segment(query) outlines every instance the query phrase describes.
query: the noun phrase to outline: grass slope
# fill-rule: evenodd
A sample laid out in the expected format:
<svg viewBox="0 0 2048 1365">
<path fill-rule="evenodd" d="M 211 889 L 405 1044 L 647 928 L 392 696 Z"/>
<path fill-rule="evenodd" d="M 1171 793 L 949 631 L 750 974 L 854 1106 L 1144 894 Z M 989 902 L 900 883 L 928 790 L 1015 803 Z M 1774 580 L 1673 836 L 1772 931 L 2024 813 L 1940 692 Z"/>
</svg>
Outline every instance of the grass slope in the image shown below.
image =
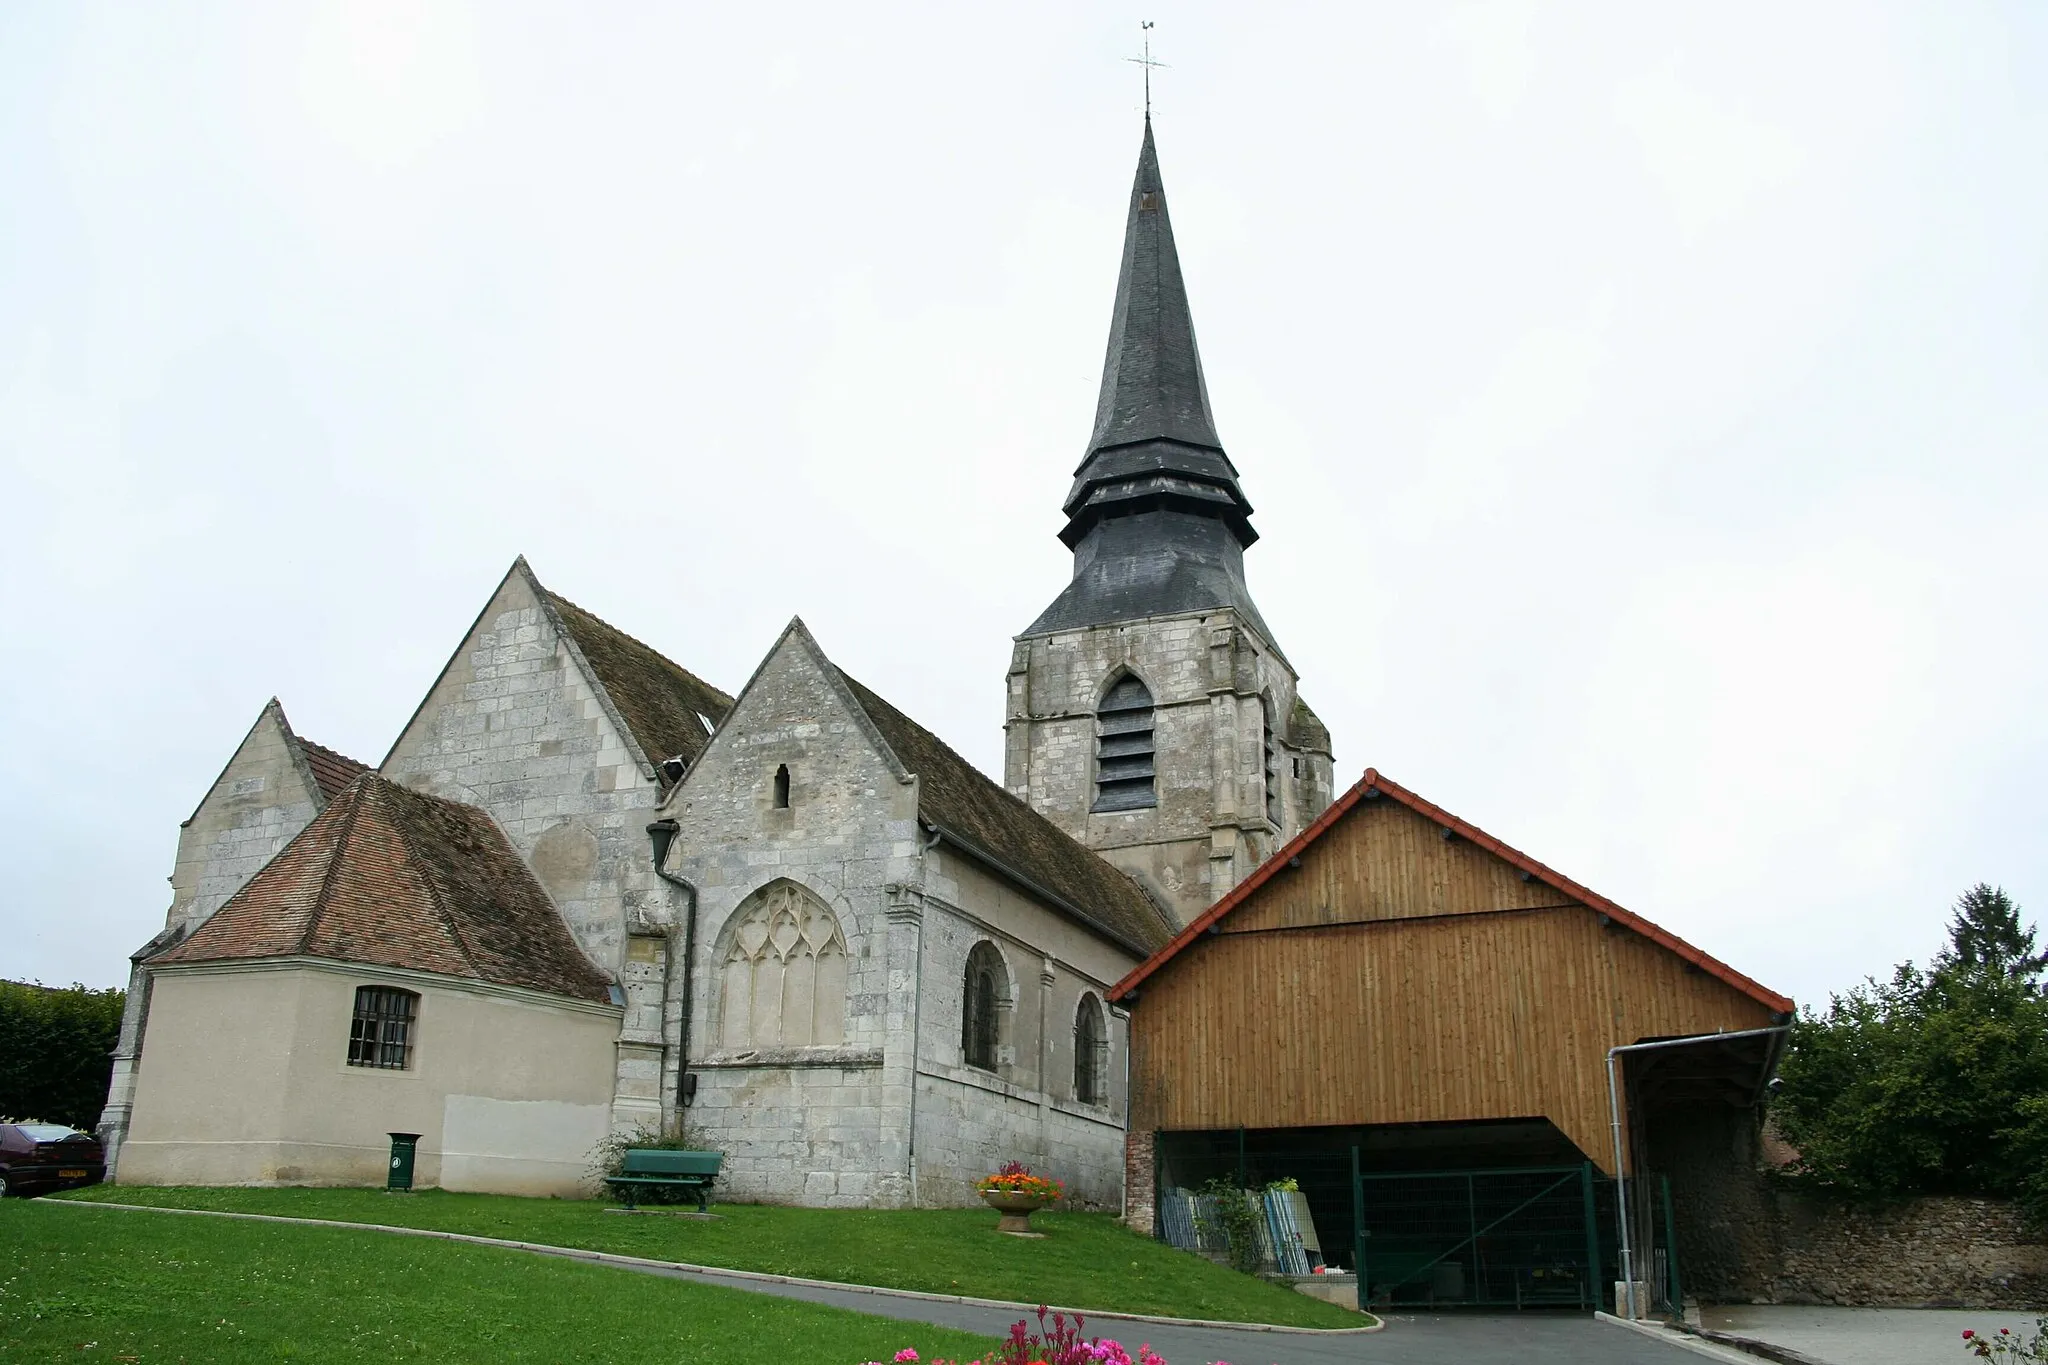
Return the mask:
<svg viewBox="0 0 2048 1365">
<path fill-rule="evenodd" d="M 713 1365 L 847 1365 L 890 1358 L 903 1345 L 966 1361 L 991 1344 L 968 1334 L 781 1299 L 495 1249 L 322 1228 L 47 1207 L 43 1201 L 9 1200 L 0 1210 L 0 1360 L 140 1362 L 365 1362 L 537 1362 L 687 1361 Z"/>
<path fill-rule="evenodd" d="M 428 1192 L 396 1197 L 377 1190 L 101 1187 L 65 1197 L 404 1225 L 818 1279 L 1089 1309 L 1312 1327 L 1358 1327 L 1371 1319 L 1241 1274 L 1129 1231 L 1106 1215 L 1042 1212 L 1032 1216 L 1043 1240 L 1023 1240 L 994 1234 L 995 1215 L 985 1210 L 822 1210 L 750 1205 L 718 1205 L 718 1221 L 606 1212 L 608 1203 Z"/>
</svg>

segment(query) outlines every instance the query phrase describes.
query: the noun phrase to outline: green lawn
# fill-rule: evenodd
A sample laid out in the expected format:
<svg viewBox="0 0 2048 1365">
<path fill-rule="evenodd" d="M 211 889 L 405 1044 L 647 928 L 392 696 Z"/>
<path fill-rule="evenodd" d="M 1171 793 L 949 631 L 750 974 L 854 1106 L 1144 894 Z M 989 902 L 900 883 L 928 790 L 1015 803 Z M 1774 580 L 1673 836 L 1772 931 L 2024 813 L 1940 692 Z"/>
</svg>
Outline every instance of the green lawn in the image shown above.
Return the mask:
<svg viewBox="0 0 2048 1365">
<path fill-rule="evenodd" d="M 840 1365 L 888 1359 L 903 1346 L 967 1361 L 991 1343 L 967 1334 L 764 1296 L 504 1250 L 335 1229 L 49 1207 L 49 1201 L 0 1201 L 0 1361 L 204 1362 L 213 1365 L 290 1360 L 386 1365 L 393 1361 L 508 1363 L 686 1361 L 717 1365 Z"/>
<path fill-rule="evenodd" d="M 404 1225 L 818 1279 L 1089 1309 L 1314 1327 L 1358 1327 L 1372 1319 L 1258 1280 L 1130 1232 L 1107 1215 L 1041 1211 L 1031 1221 L 1046 1237 L 1025 1241 L 994 1233 L 995 1214 L 986 1210 L 820 1210 L 754 1205 L 717 1205 L 717 1221 L 607 1212 L 606 1203 L 423 1191 L 409 1196 L 359 1189 L 160 1188 L 101 1186 L 66 1197 Z"/>
</svg>

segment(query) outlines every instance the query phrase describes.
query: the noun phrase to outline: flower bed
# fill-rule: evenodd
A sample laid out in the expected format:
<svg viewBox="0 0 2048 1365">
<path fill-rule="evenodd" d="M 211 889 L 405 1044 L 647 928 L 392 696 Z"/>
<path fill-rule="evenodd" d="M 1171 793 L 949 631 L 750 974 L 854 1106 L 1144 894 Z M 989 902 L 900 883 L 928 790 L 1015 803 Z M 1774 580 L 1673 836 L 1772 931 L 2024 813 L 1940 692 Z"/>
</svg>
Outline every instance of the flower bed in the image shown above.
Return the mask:
<svg viewBox="0 0 2048 1365">
<path fill-rule="evenodd" d="M 939 1359 L 923 1363 L 915 1349 L 905 1348 L 893 1357 L 894 1365 L 1167 1365 L 1167 1361 L 1142 1344 L 1134 1355 L 1113 1339 L 1084 1337 L 1082 1316 L 1077 1315 L 1069 1321 L 1063 1313 L 1052 1313 L 1048 1322 L 1048 1308 L 1042 1305 L 1037 1311 L 1039 1330 L 1033 1333 L 1024 1319 L 1014 1324 L 1007 1338 L 993 1351 L 978 1361 L 960 1363 Z"/>
</svg>

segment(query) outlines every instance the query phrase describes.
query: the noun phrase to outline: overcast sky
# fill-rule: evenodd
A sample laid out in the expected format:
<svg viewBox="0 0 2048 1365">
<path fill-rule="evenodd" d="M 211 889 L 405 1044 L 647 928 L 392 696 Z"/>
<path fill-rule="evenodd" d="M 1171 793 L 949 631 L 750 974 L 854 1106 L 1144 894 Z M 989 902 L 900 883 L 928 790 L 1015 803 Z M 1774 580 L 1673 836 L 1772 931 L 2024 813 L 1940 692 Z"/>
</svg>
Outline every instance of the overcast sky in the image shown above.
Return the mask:
<svg viewBox="0 0 2048 1365">
<path fill-rule="evenodd" d="M 2048 5 L 1933 4 L 1028 5 L 261 4 L 0 6 L 0 650 L 0 976 L 111 985 L 164 918 L 177 829 L 271 694 L 304 736 L 377 762 L 516 553 L 554 588 L 733 691 L 794 613 L 839 662 L 998 776 L 1009 643 L 1067 580 L 1059 506 L 1090 429 L 1140 122 L 1138 20 L 1154 18 L 1158 146 L 1217 421 L 1265 538 L 1247 555 L 1253 593 L 1334 736 L 1342 785 L 1370 765 L 1802 1002 L 1939 946 L 1948 902 L 1980 878 L 2048 910 L 2048 556 Z"/>
</svg>

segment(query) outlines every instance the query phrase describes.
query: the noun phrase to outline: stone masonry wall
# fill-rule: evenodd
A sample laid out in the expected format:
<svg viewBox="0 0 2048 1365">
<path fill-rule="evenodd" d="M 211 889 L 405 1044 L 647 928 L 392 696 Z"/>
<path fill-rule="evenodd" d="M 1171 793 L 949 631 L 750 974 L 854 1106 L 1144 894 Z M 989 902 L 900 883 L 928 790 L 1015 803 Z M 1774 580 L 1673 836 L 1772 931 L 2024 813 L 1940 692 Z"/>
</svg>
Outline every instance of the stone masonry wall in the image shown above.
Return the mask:
<svg viewBox="0 0 2048 1365">
<path fill-rule="evenodd" d="M 673 893 L 653 874 L 647 833 L 659 792 L 608 715 L 592 684 L 543 610 L 531 579 L 517 569 L 507 577 L 394 747 L 381 771 L 393 781 L 484 808 L 503 829 L 555 902 L 586 953 L 604 970 L 615 975 L 623 969 L 629 926 L 643 922 L 664 933 L 673 920 Z"/>
<path fill-rule="evenodd" d="M 704 1141 L 725 1151 L 727 1198 L 824 1206 L 898 1206 L 908 1202 L 911 994 L 922 865 L 914 786 L 892 769 L 829 678 L 808 639 L 791 632 L 772 651 L 711 743 L 662 809 L 679 823 L 670 868 L 698 890 L 696 963 L 677 965 L 668 1005 L 680 1021 L 684 971 L 690 972 L 689 1067 L 699 1087 L 683 1119 Z M 722 1049 L 720 968 L 732 941 L 735 917 L 756 893 L 786 878 L 827 904 L 837 917 L 849 956 L 842 1046 L 767 1050 Z M 776 770 L 789 768 L 789 807 L 772 803 Z M 663 1089 L 672 1098 L 678 1078 L 670 1076 Z"/>
<path fill-rule="evenodd" d="M 2048 1244 L 2026 1229 L 2018 1209 L 2008 1201 L 1960 1198 L 1923 1198 L 1873 1206 L 1849 1205 L 1782 1193 L 1775 1195 L 1776 1230 L 1781 1249 L 1778 1270 L 1767 1287 L 1772 1302 L 1896 1306 L 1947 1306 L 1987 1309 L 2048 1311 Z"/>
<path fill-rule="evenodd" d="M 1287 742 L 1297 683 L 1291 666 L 1230 610 L 1126 622 L 1018 640 L 1007 682 L 1005 785 L 1062 828 L 1153 887 L 1184 922 L 1220 896 L 1320 812 L 1333 789 L 1329 754 L 1297 750 Z M 1094 814 L 1095 708 L 1110 682 L 1126 670 L 1137 675 L 1153 694 L 1157 807 L 1148 810 Z M 1280 751 L 1281 819 L 1277 827 L 1267 820 L 1265 796 L 1266 699 L 1270 699 Z"/>
<path fill-rule="evenodd" d="M 1156 1135 L 1149 1131 L 1132 1131 L 1126 1135 L 1124 1173 L 1125 1224 L 1133 1231 L 1145 1236 L 1156 1234 Z"/>
</svg>

